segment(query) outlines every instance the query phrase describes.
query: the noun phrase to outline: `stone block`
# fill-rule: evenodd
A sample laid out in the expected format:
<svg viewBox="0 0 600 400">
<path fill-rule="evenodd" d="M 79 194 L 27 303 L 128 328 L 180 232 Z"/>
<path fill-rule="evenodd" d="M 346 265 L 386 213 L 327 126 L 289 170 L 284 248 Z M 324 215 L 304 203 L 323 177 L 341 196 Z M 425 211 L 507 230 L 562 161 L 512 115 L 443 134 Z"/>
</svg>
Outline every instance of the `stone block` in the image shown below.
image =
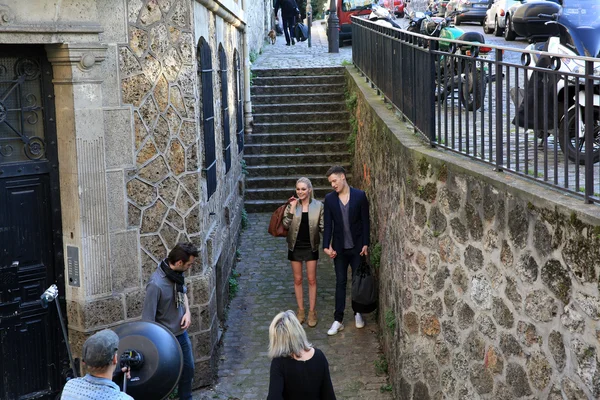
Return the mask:
<svg viewBox="0 0 600 400">
<path fill-rule="evenodd" d="M 477 271 L 483 267 L 484 258 L 483 256 L 483 252 L 479 249 L 469 244 L 466 249 L 464 255 L 464 262 L 467 267 L 473 271 Z"/>
<path fill-rule="evenodd" d="M 487 350 L 485 354 L 484 363 L 484 367 L 494 374 L 502 375 L 504 367 L 504 360 L 499 350 L 492 346 L 490 346 Z"/>
<path fill-rule="evenodd" d="M 525 252 L 520 256 L 518 261 L 515 267 L 518 274 L 522 281 L 526 283 L 533 283 L 537 279 L 538 273 L 538 265 L 536 261 L 530 252 Z"/>
<path fill-rule="evenodd" d="M 466 329 L 472 326 L 475 314 L 471 307 L 465 302 L 460 302 L 457 306 L 457 310 L 458 326 L 462 329 Z"/>
<path fill-rule="evenodd" d="M 431 337 L 436 337 L 440 332 L 440 323 L 438 318 L 434 315 L 428 314 L 430 315 L 425 315 L 421 317 L 421 334 Z"/>
<path fill-rule="evenodd" d="M 596 321 L 600 320 L 600 297 L 596 296 L 592 296 L 581 292 L 576 292 L 574 296 L 575 303 L 591 318 Z M 562 287 L 564 291 L 566 289 L 566 285 L 564 279 Z M 569 282 L 569 289 L 570 287 L 570 280 Z"/>
<path fill-rule="evenodd" d="M 555 300 L 546 291 L 538 289 L 533 291 L 528 294 L 525 300 L 525 314 L 536 321 L 543 322 L 547 322 L 553 319 L 557 313 L 557 306 Z"/>
<path fill-rule="evenodd" d="M 100 39 L 102 43 L 110 43 L 106 52 L 104 61 L 99 65 L 98 65 L 93 68 L 99 68 L 99 72 L 102 77 L 102 81 L 101 85 L 102 89 L 102 105 L 105 107 L 117 107 L 121 106 L 121 84 L 119 80 L 119 47 L 114 43 L 122 43 L 127 41 L 127 35 L 124 31 L 121 40 L 117 41 L 103 41 Z M 110 18 L 103 19 L 105 21 Z"/>
<path fill-rule="evenodd" d="M 501 298 L 495 297 L 493 300 L 493 304 L 492 309 L 494 318 L 499 325 L 505 328 L 509 329 L 513 327 L 514 323 L 514 317 L 510 309 L 509 309 Z"/>
<path fill-rule="evenodd" d="M 523 353 L 522 349 L 519 343 L 513 335 L 505 333 L 500 334 L 500 347 L 505 357 L 507 358 L 511 356 L 522 357 Z"/>
<path fill-rule="evenodd" d="M 118 109 L 110 109 L 104 110 L 104 119 L 105 155 L 107 169 L 132 167 L 134 165 L 133 146 L 133 135 L 132 114 L 131 109 L 129 107 Z"/>
<path fill-rule="evenodd" d="M 552 369 L 545 355 L 541 353 L 536 353 L 529 357 L 526 365 L 530 382 L 537 390 L 544 391 L 550 382 L 551 377 L 552 373 Z"/>
<path fill-rule="evenodd" d="M 110 206 L 107 208 L 109 228 L 110 231 L 121 231 L 126 229 L 128 224 L 126 214 L 125 187 L 123 170 L 117 171 L 108 171 L 106 174 L 107 185 L 106 186 L 107 201 Z"/>
<path fill-rule="evenodd" d="M 126 319 L 130 319 L 137 318 L 141 317 L 142 313 L 145 296 L 145 289 L 129 292 L 125 294 L 126 310 Z"/>
<path fill-rule="evenodd" d="M 125 315 L 124 310 L 122 296 L 114 296 L 112 297 L 88 302 L 81 306 L 82 326 L 83 330 L 92 330 L 102 326 L 111 325 L 117 322 L 124 320 Z"/>
<path fill-rule="evenodd" d="M 481 335 L 477 332 L 473 330 L 468 335 L 463 344 L 463 350 L 465 355 L 471 360 L 480 362 L 484 360 L 485 352 L 485 342 Z"/>
<path fill-rule="evenodd" d="M 113 292 L 120 292 L 126 289 L 139 287 L 141 283 L 141 273 L 140 268 L 138 235 L 137 230 L 131 230 L 110 234 L 110 257 L 112 280 L 112 288 Z"/>
<path fill-rule="evenodd" d="M 516 204 L 509 212 L 508 221 L 508 226 L 509 236 L 512 241 L 514 246 L 518 248 L 525 248 L 527 245 L 528 233 L 528 217 L 526 211 L 520 204 Z"/>
<path fill-rule="evenodd" d="M 217 369 L 215 363 L 210 359 L 206 359 L 195 363 L 195 367 L 193 385 L 194 388 L 204 387 L 213 384 L 216 378 Z"/>
<path fill-rule="evenodd" d="M 479 241 L 483 236 L 483 226 L 481 218 L 478 212 L 472 205 L 467 203 L 465 206 L 466 223 L 468 227 L 471 238 L 474 241 Z"/>
<path fill-rule="evenodd" d="M 489 315 L 479 314 L 476 320 L 477 327 L 479 331 L 491 339 L 495 341 L 497 329 L 492 319 Z"/>
<path fill-rule="evenodd" d="M 557 331 L 552 331 L 548 338 L 548 348 L 553 357 L 556 365 L 559 372 L 562 372 L 566 364 L 566 353 L 563 339 L 563 335 Z"/>
<path fill-rule="evenodd" d="M 431 399 L 427 385 L 421 381 L 415 382 L 413 394 L 413 399 L 427 400 Z"/>
<path fill-rule="evenodd" d="M 490 310 L 492 307 L 492 297 L 493 293 L 492 288 L 489 282 L 484 276 L 480 275 L 472 278 L 471 283 L 471 300 L 473 301 L 477 308 L 484 310 Z"/>
<path fill-rule="evenodd" d="M 511 387 L 513 394 L 517 397 L 530 396 L 532 393 L 527 377 L 521 365 L 514 363 L 509 363 L 507 367 L 506 376 L 507 383 Z"/>
<path fill-rule="evenodd" d="M 481 364 L 477 363 L 477 364 L 472 365 L 470 373 L 470 381 L 474 388 L 477 393 L 481 395 L 487 394 L 492 392 L 494 387 L 494 379 L 492 373 Z"/>
</svg>

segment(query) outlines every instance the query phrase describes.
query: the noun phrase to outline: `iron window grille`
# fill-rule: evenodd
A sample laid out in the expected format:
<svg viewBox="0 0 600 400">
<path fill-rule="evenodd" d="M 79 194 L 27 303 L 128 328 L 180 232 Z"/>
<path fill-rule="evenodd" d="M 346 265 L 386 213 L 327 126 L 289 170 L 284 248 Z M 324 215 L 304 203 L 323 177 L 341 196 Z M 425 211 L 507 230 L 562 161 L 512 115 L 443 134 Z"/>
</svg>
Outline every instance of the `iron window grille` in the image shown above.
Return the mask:
<svg viewBox="0 0 600 400">
<path fill-rule="evenodd" d="M 236 49 L 234 52 L 235 82 L 236 90 L 236 127 L 237 131 L 236 134 L 237 138 L 238 152 L 242 151 L 244 147 L 244 134 L 243 111 L 243 103 L 241 82 L 242 82 L 239 53 Z"/>
<path fill-rule="evenodd" d="M 231 167 L 231 148 L 230 127 L 230 123 L 228 101 L 227 63 L 227 57 L 224 49 L 222 45 L 219 45 L 219 56 L 221 80 L 221 106 L 222 120 L 223 136 L 222 140 L 224 161 L 225 163 L 225 174 L 227 174 Z"/>
<path fill-rule="evenodd" d="M 197 54 L 199 58 L 198 62 L 200 79 L 201 83 L 203 132 L 204 142 L 204 166 L 203 170 L 206 174 L 207 186 L 207 195 L 208 200 L 216 190 L 217 185 L 216 162 L 215 136 L 214 127 L 214 117 L 212 67 L 212 53 L 209 45 L 202 36 L 199 41 Z"/>
</svg>

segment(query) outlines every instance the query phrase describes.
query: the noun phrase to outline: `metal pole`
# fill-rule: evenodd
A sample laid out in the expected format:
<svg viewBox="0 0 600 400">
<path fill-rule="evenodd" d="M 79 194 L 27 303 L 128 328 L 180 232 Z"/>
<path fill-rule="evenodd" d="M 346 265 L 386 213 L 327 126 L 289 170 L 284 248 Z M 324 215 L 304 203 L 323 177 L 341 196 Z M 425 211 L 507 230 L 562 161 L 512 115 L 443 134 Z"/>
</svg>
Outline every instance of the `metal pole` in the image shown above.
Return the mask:
<svg viewBox="0 0 600 400">
<path fill-rule="evenodd" d="M 307 14 L 308 34 L 308 46 L 310 49 L 311 45 L 311 35 L 312 15 L 312 9 L 311 0 L 308 0 L 306 10 Z"/>
<path fill-rule="evenodd" d="M 339 53 L 339 19 L 337 15 L 336 0 L 330 0 L 330 11 L 328 19 L 328 53 Z"/>
</svg>

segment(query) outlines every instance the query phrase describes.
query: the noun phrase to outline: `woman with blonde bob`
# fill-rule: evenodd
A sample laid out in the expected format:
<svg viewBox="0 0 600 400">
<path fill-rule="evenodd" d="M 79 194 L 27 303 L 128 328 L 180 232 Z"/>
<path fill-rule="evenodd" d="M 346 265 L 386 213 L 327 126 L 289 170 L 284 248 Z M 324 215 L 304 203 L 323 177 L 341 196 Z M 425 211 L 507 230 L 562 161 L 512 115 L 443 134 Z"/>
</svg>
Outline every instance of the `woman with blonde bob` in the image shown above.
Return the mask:
<svg viewBox="0 0 600 400">
<path fill-rule="evenodd" d="M 336 400 L 330 376 L 329 367 L 326 357 L 319 349 L 315 348 L 308 342 L 305 331 L 293 311 L 289 310 L 276 315 L 269 328 L 269 355 L 271 359 L 269 391 L 267 400 Z"/>
<path fill-rule="evenodd" d="M 317 287 L 316 271 L 319 254 L 320 235 L 324 228 L 323 203 L 314 199 L 313 187 L 310 180 L 304 176 L 297 180 L 295 189 L 297 197 L 292 197 L 284 213 L 283 225 L 287 230 L 288 258 L 291 262 L 294 279 L 294 289 L 298 308 L 297 317 L 301 324 L 305 321 L 305 313 L 303 295 L 303 286 L 302 263 L 305 261 L 307 270 L 309 302 L 308 324 L 311 328 L 317 325 L 316 299 Z"/>
</svg>

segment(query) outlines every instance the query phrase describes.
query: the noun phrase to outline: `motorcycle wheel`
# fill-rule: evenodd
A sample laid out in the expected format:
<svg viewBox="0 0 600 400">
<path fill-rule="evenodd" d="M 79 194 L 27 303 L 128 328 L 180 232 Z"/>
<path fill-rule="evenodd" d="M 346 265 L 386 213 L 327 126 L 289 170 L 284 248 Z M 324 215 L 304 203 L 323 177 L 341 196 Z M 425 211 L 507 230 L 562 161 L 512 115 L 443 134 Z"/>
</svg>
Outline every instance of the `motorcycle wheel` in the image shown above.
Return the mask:
<svg viewBox="0 0 600 400">
<path fill-rule="evenodd" d="M 585 142 L 584 137 L 580 139 L 577 130 L 577 117 L 575 107 L 568 110 L 567 119 L 567 128 L 565 129 L 564 117 L 561 121 L 559 128 L 559 145 L 561 149 L 572 162 L 577 162 L 581 165 L 585 165 Z M 598 109 L 594 109 L 594 140 L 592 158 L 593 163 L 600 161 L 600 113 Z M 583 121 L 579 121 L 582 129 L 586 129 Z"/>
<path fill-rule="evenodd" d="M 465 66 L 464 72 L 465 76 L 465 82 L 462 83 L 459 89 L 459 98 L 464 107 L 469 111 L 478 110 L 481 106 L 482 98 L 485 97 L 486 87 L 483 83 L 480 71 L 475 68 L 471 62 Z"/>
</svg>

